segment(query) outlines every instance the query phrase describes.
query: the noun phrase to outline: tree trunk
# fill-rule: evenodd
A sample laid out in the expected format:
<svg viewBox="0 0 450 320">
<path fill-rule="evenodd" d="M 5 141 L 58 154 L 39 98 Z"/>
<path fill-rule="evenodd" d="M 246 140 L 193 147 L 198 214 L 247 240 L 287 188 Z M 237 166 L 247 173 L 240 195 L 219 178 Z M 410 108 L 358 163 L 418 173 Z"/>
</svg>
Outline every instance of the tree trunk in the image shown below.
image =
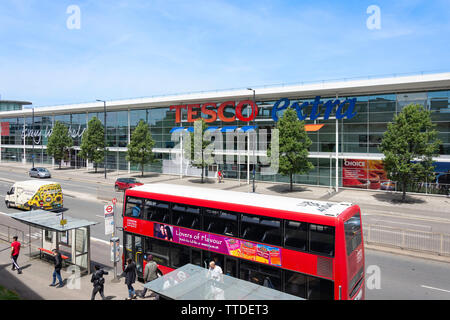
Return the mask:
<svg viewBox="0 0 450 320">
<path fill-rule="evenodd" d="M 403 187 L 402 202 L 405 202 L 406 200 L 406 182 L 404 182 L 402 183 Z"/>
<path fill-rule="evenodd" d="M 291 171 L 290 173 L 290 190 L 292 193 L 293 189 L 293 175 Z"/>
<path fill-rule="evenodd" d="M 203 148 L 202 150 L 202 166 L 201 179 L 201 183 L 204 183 L 204 169 L 203 154 Z"/>
</svg>

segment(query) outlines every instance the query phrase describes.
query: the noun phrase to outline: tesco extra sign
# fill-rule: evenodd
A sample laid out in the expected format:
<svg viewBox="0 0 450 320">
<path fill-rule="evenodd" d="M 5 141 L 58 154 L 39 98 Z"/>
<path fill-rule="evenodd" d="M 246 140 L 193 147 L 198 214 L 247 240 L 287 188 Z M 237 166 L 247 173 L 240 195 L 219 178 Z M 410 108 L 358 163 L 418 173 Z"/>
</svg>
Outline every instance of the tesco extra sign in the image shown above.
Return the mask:
<svg viewBox="0 0 450 320">
<path fill-rule="evenodd" d="M 224 122 L 233 122 L 237 120 L 248 122 L 256 118 L 258 114 L 258 106 L 251 100 L 244 100 L 239 102 L 233 101 L 226 101 L 219 104 L 211 102 L 200 104 L 174 105 L 170 106 L 170 110 L 175 110 L 175 123 L 181 123 L 181 110 L 187 110 L 187 117 L 186 122 L 193 122 L 203 117 L 206 123 L 216 122 L 218 119 Z M 315 120 L 321 116 L 326 120 L 329 118 L 333 110 L 335 109 L 336 119 L 341 119 L 345 118 L 350 119 L 354 117 L 358 112 L 355 112 L 356 98 L 346 99 L 342 101 L 338 99 L 330 99 L 325 102 L 321 100 L 320 96 L 316 96 L 313 102 L 302 102 L 304 103 L 295 102 L 291 103 L 290 99 L 286 98 L 279 99 L 273 106 L 271 113 L 272 119 L 276 122 L 278 118 L 277 112 L 288 108 L 289 107 L 295 109 L 300 120 Z M 234 115 L 230 116 L 225 115 L 225 109 L 230 107 L 235 109 Z M 245 107 L 250 107 L 252 111 L 251 115 L 245 116 L 242 114 Z M 307 108 L 310 108 L 309 115 L 306 110 Z"/>
<path fill-rule="evenodd" d="M 170 106 L 170 110 L 175 109 L 176 113 L 176 123 L 181 122 L 181 109 L 187 109 L 187 122 L 193 122 L 201 118 L 200 113 L 210 117 L 204 119 L 206 123 L 215 122 L 218 118 L 224 122 L 232 122 L 236 121 L 236 118 L 243 122 L 247 122 L 253 120 L 257 116 L 258 112 L 257 105 L 253 101 L 249 100 L 245 100 L 237 103 L 234 101 L 227 101 L 220 104 L 214 103 L 194 104 Z M 252 109 L 252 114 L 247 117 L 243 117 L 242 112 L 244 106 L 250 106 Z M 235 109 L 235 116 L 227 117 L 224 113 L 226 107 L 231 107 Z"/>
</svg>

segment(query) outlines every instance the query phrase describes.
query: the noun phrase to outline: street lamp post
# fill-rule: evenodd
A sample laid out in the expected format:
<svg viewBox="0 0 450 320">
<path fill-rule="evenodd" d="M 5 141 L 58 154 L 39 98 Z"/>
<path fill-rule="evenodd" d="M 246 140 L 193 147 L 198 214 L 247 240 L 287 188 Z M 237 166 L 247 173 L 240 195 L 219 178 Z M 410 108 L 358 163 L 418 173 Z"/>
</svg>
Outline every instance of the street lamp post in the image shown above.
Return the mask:
<svg viewBox="0 0 450 320">
<path fill-rule="evenodd" d="M 35 155 L 34 150 L 34 143 L 35 145 L 34 138 L 34 106 L 32 109 L 32 136 L 31 134 L 32 140 L 31 138 L 32 144 L 32 168 L 36 167 L 35 166 L 35 162 L 34 159 Z"/>
<path fill-rule="evenodd" d="M 255 147 L 256 141 L 254 141 L 253 146 L 253 158 L 255 162 L 253 165 L 253 175 L 252 188 L 252 192 L 255 193 L 255 181 L 256 169 L 257 161 L 255 157 L 255 151 L 256 145 Z M 256 114 L 256 109 L 254 111 L 252 107 L 252 112 L 254 114 L 253 121 L 253 125 L 255 133 L 255 138 L 256 136 L 256 126 L 255 122 Z M 247 88 L 248 90 L 253 91 L 253 104 L 255 109 L 258 107 L 256 105 L 255 94 L 255 90 L 251 88 Z"/>
<path fill-rule="evenodd" d="M 105 103 L 104 104 L 104 177 L 106 180 L 107 176 L 106 170 L 107 164 L 107 152 L 106 148 L 107 144 L 106 131 L 107 131 L 106 118 L 106 101 L 97 99 L 96 101 Z"/>
</svg>

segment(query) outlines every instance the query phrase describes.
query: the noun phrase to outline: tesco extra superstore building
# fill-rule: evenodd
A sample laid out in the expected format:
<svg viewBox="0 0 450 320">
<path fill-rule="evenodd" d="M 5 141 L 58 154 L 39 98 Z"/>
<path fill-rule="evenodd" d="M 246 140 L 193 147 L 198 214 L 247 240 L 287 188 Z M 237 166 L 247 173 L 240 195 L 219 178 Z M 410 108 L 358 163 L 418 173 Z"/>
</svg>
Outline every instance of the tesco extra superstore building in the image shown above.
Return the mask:
<svg viewBox="0 0 450 320">
<path fill-rule="evenodd" d="M 439 150 L 440 156 L 435 158 L 436 180 L 416 184 L 410 192 L 446 193 L 442 186 L 450 182 L 450 73 L 440 73 L 323 81 L 290 85 L 226 90 L 122 100 L 106 101 L 107 148 L 107 169 L 135 171 L 140 169 L 126 161 L 125 152 L 132 132 L 141 118 L 148 123 L 155 143 L 154 150 L 159 161 L 145 167 L 145 171 L 181 175 L 200 175 L 200 170 L 189 166 L 179 166 L 173 161 L 174 143 L 171 139 L 172 131 L 193 128 L 193 120 L 203 117 L 210 128 L 219 132 L 246 130 L 254 128 L 271 130 L 286 107 L 301 109 L 300 117 L 304 117 L 309 129 L 308 133 L 313 143 L 310 149 L 310 159 L 316 167 L 306 175 L 294 175 L 294 183 L 301 184 L 388 190 L 396 188 L 395 184 L 388 182 L 381 161 L 383 157 L 378 148 L 387 125 L 402 108 L 411 103 L 421 104 L 431 111 L 432 119 L 439 133 L 438 137 L 442 143 Z M 90 119 L 96 115 L 104 124 L 105 103 L 99 101 L 79 104 L 35 107 L 23 107 L 27 102 L 0 102 L 1 142 L 1 162 L 12 161 L 40 164 L 54 164 L 53 159 L 46 154 L 46 145 L 53 125 L 57 120 L 68 126 L 74 141 L 74 146 L 63 164 L 74 167 L 88 167 L 92 165 L 78 156 L 82 133 Z M 245 161 L 237 160 L 220 166 L 228 179 L 250 180 L 252 168 Z M 256 165 L 256 181 L 287 182 L 289 178 L 280 174 L 261 175 L 261 165 Z M 257 114 L 254 119 L 251 107 L 254 98 L 257 106 Z M 210 165 L 207 173 L 210 177 L 217 169 L 217 165 Z M 244 158 L 249 152 L 244 150 Z"/>
</svg>

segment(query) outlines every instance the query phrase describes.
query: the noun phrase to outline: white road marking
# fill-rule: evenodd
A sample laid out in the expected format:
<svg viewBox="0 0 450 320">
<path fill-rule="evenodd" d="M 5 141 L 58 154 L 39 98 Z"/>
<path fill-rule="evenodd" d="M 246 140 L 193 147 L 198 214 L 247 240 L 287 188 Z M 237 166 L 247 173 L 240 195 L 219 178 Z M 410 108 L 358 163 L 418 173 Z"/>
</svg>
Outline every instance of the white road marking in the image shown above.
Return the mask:
<svg viewBox="0 0 450 320">
<path fill-rule="evenodd" d="M 445 292 L 450 293 L 450 290 L 447 290 L 433 287 L 422 285 L 421 286 L 421 287 L 433 290 L 441 291 Z"/>
<path fill-rule="evenodd" d="M 430 222 L 446 223 L 450 223 L 450 219 L 446 218 L 434 217 L 428 217 L 415 215 L 396 212 L 394 213 L 388 213 L 387 214 L 385 210 L 371 209 L 368 211 L 377 211 L 381 213 L 375 213 L 371 212 L 366 215 L 381 216 L 386 216 L 398 218 L 403 218 L 413 220 L 425 221 Z"/>
<path fill-rule="evenodd" d="M 393 224 L 408 225 L 417 227 L 431 230 L 432 228 L 431 226 L 415 224 L 412 223 L 400 222 L 385 220 L 375 220 L 377 223 L 382 224 L 382 223 L 387 224 Z"/>
<path fill-rule="evenodd" d="M 110 241 L 105 240 L 91 237 L 91 241 L 93 241 L 100 242 L 105 244 L 110 245 Z M 123 248 L 122 244 L 121 246 L 120 244 L 120 248 Z"/>
<path fill-rule="evenodd" d="M 31 237 L 33 239 L 40 239 L 41 237 L 41 233 L 37 232 L 30 234 L 26 234 L 25 237 Z"/>
</svg>

